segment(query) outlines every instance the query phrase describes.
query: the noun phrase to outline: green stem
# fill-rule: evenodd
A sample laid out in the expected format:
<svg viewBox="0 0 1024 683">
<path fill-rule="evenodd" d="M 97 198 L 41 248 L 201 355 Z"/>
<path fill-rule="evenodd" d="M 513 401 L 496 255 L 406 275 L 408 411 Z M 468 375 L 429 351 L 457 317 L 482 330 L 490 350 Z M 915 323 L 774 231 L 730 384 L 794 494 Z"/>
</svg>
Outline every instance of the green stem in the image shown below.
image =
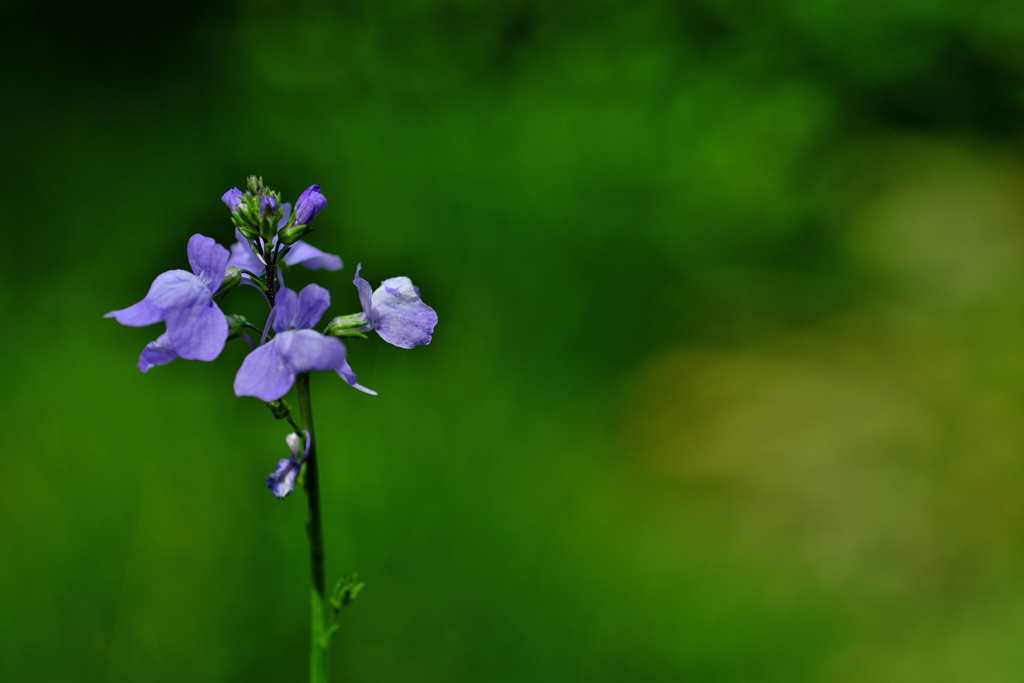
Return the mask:
<svg viewBox="0 0 1024 683">
<path fill-rule="evenodd" d="M 308 373 L 300 373 L 296 381 L 299 406 L 303 428 L 308 432 L 311 443 L 305 465 L 304 484 L 307 496 L 309 514 L 307 528 L 310 544 L 312 589 L 311 594 L 312 616 L 310 675 L 311 683 L 327 683 L 328 644 L 327 640 L 327 612 L 326 607 L 323 539 L 318 478 L 317 441 L 314 432 Z"/>
</svg>

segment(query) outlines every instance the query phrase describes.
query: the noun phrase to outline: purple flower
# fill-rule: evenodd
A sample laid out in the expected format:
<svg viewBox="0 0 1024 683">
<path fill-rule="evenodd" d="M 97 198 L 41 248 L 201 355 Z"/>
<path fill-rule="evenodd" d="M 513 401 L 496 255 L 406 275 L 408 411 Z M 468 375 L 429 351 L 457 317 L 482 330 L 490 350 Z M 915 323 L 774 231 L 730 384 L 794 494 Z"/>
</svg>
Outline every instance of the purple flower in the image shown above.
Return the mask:
<svg viewBox="0 0 1024 683">
<path fill-rule="evenodd" d="M 291 458 L 280 459 L 274 471 L 269 475 L 266 483 L 276 497 L 282 499 L 291 493 L 294 489 L 297 477 L 305 460 L 308 456 L 311 445 L 311 438 L 308 431 L 303 430 L 306 437 L 305 452 L 300 459 L 299 455 L 302 448 L 302 439 L 294 432 L 287 435 L 285 440 L 292 454 Z"/>
<path fill-rule="evenodd" d="M 436 312 L 420 299 L 419 291 L 406 276 L 386 279 L 376 290 L 372 290 L 369 282 L 359 276 L 361 263 L 357 268 L 355 277 L 353 281 L 358 290 L 364 318 L 370 328 L 376 330 L 385 341 L 401 348 L 411 349 L 415 346 L 429 344 L 433 330 L 438 320 Z"/>
<path fill-rule="evenodd" d="M 231 189 L 222 195 L 221 199 L 224 203 L 232 212 L 236 212 L 243 203 L 243 199 L 244 193 L 236 187 Z"/>
<path fill-rule="evenodd" d="M 320 192 L 321 186 L 317 185 L 311 185 L 298 198 L 295 205 L 295 225 L 310 225 L 314 219 L 327 205 L 328 201 L 324 195 Z"/>
<path fill-rule="evenodd" d="M 108 313 L 104 317 L 112 317 L 122 324 L 135 327 L 147 326 L 161 322 L 166 323 L 166 336 L 170 346 L 162 347 L 172 349 L 180 358 L 209 361 L 215 359 L 223 349 L 228 335 L 228 326 L 223 313 L 212 298 L 222 281 L 229 256 L 228 250 L 209 238 L 196 233 L 189 241 L 187 251 L 192 272 L 174 270 L 163 273 L 155 279 L 144 299 L 130 307 Z M 144 361 L 140 357 L 140 370 Z M 147 369 L 153 365 L 147 362 Z"/>
<path fill-rule="evenodd" d="M 289 391 L 299 373 L 317 370 L 331 370 L 341 367 L 346 358 L 346 349 L 339 339 L 323 335 L 310 329 L 317 324 L 330 303 L 330 295 L 324 288 L 310 283 L 298 294 L 284 287 L 277 295 L 275 307 L 271 313 L 273 317 L 272 327 L 276 334 L 271 340 L 248 355 L 236 375 L 234 389 L 237 396 L 252 396 L 268 402 L 281 398 Z"/>
</svg>

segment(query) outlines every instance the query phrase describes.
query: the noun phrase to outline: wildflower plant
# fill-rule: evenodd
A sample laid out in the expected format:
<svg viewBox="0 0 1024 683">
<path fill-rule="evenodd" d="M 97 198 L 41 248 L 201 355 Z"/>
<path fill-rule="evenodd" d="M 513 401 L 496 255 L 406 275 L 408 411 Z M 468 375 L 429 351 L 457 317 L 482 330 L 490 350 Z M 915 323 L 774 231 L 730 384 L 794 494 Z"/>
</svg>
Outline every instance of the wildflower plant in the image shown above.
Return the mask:
<svg viewBox="0 0 1024 683">
<path fill-rule="evenodd" d="M 318 329 L 331 301 L 330 292 L 314 283 L 297 292 L 284 286 L 284 270 L 301 265 L 309 269 L 335 271 L 342 269 L 342 260 L 303 241 L 328 202 L 319 185 L 311 185 L 296 200 L 294 210 L 256 177 L 249 177 L 245 191 L 233 187 L 220 198 L 230 211 L 237 241 L 228 248 L 201 234 L 192 235 L 186 248 L 190 270 L 172 270 L 158 275 L 141 302 L 105 315 L 127 326 L 140 327 L 163 323 L 166 330 L 143 348 L 137 364 L 142 373 L 180 359 L 210 361 L 218 357 L 229 340 L 239 339 L 251 347 L 233 381 L 236 396 L 252 396 L 266 403 L 276 420 L 286 420 L 292 430 L 284 437 L 291 457 L 281 459 L 265 481 L 272 494 L 282 500 L 301 484 L 307 496 L 312 585 L 311 683 L 327 682 L 328 647 L 341 609 L 353 601 L 363 586 L 355 577 L 342 577 L 329 597 L 325 590 L 324 548 L 320 504 L 318 446 L 314 428 L 309 376 L 312 371 L 333 371 L 350 386 L 372 396 L 378 393 L 359 384 L 349 363 L 343 339 L 366 338 L 371 330 L 389 343 L 407 349 L 430 343 L 437 318 L 435 311 L 421 300 L 419 291 L 406 276 L 389 278 L 374 290 L 357 267 L 354 281 L 363 311 L 334 318 Z M 268 315 L 262 326 L 223 310 L 223 300 L 242 283 L 259 290 L 268 306 Z M 286 398 L 294 386 L 297 396 L 298 420 Z"/>
</svg>

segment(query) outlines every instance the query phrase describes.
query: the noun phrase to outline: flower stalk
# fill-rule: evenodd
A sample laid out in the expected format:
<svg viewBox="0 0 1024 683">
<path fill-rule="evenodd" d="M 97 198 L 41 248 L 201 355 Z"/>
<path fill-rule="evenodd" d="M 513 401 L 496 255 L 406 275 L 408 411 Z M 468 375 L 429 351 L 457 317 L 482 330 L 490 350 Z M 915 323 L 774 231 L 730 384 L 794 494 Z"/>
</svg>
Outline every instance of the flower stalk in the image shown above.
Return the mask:
<svg viewBox="0 0 1024 683">
<path fill-rule="evenodd" d="M 328 648 L 329 644 L 325 589 L 323 536 L 320 504 L 317 445 L 314 429 L 309 380 L 309 373 L 299 373 L 296 382 L 302 427 L 309 435 L 310 442 L 303 476 L 308 505 L 307 533 L 309 538 L 311 567 L 311 630 L 310 683 L 327 683 Z"/>
</svg>

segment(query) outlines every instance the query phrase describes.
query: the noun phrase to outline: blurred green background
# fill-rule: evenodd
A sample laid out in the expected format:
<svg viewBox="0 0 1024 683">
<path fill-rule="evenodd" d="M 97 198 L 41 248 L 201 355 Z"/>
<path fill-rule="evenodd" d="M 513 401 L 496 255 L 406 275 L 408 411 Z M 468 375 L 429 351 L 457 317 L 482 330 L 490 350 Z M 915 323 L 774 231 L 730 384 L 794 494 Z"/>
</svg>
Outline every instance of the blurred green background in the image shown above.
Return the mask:
<svg viewBox="0 0 1024 683">
<path fill-rule="evenodd" d="M 4 276 L 0 281 L 4 495 L 0 496 L 0 681 L 302 681 L 307 673 L 308 578 L 303 496 L 276 501 L 263 482 L 284 450 L 284 429 L 256 399 L 235 399 L 230 385 L 245 350 L 235 341 L 215 363 L 181 362 L 140 374 L 137 353 L 162 330 L 123 328 L 101 314 L 140 300 L 156 273 L 186 266 L 185 243 L 194 232 L 233 241 L 221 194 L 256 173 L 290 199 L 317 182 L 331 201 L 310 241 L 346 260 L 341 273 L 293 272 L 289 285 L 316 281 L 333 291 L 332 316 L 359 308 L 351 278 L 358 262 L 371 282 L 408 274 L 441 316 L 432 345 L 406 352 L 374 339 L 349 343 L 350 363 L 379 398 L 364 396 L 325 372 L 312 380 L 322 451 L 329 581 L 356 570 L 368 587 L 343 617 L 331 664 L 337 681 L 573 681 L 988 682 L 1024 680 L 1024 22 L 1019 2 L 662 0 L 567 2 L 456 0 L 127 4 L 20 0 L 4 9 Z M 256 316 L 258 294 L 244 288 L 225 308 Z"/>
</svg>

